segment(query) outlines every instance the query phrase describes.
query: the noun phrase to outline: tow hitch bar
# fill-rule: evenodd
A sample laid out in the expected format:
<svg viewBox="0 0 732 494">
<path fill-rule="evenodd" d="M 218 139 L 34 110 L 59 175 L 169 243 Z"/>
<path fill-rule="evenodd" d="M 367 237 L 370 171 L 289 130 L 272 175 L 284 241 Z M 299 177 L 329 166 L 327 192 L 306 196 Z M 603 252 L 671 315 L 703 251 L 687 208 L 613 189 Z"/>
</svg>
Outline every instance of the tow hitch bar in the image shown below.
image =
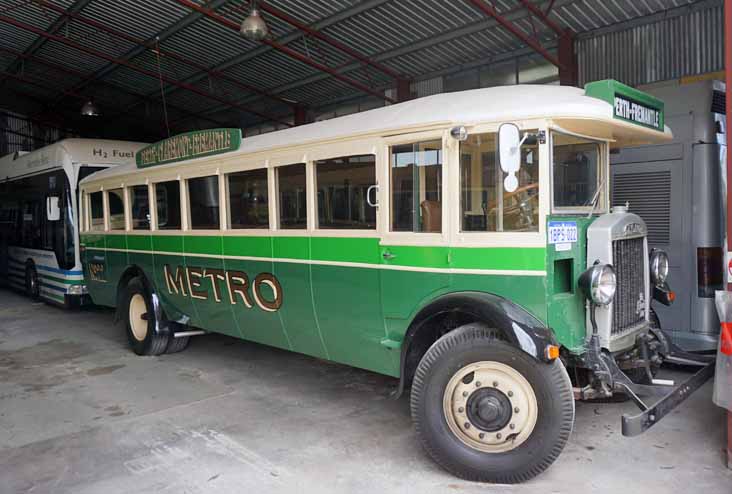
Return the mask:
<svg viewBox="0 0 732 494">
<path fill-rule="evenodd" d="M 627 436 L 635 436 L 644 432 L 660 420 L 706 382 L 714 374 L 715 362 L 715 355 L 703 355 L 685 352 L 666 339 L 665 344 L 668 350 L 664 357 L 665 362 L 688 366 L 701 367 L 693 375 L 669 391 L 669 386 L 665 384 L 642 385 L 632 382 L 628 377 L 615 363 L 613 359 L 606 359 L 611 371 L 614 389 L 629 396 L 640 409 L 642 413 L 635 415 L 622 414 L 622 435 Z"/>
</svg>

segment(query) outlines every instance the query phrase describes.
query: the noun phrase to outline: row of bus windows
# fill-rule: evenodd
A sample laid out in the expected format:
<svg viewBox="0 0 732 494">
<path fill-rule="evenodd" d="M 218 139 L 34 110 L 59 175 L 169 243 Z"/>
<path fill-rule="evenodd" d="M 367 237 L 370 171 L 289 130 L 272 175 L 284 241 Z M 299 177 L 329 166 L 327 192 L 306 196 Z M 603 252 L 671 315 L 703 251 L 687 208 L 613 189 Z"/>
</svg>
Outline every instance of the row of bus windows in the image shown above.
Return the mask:
<svg viewBox="0 0 732 494">
<path fill-rule="evenodd" d="M 376 207 L 365 198 L 370 188 L 375 182 L 375 157 L 371 155 L 358 155 L 315 161 L 318 208 L 318 227 L 329 229 L 376 229 Z M 228 199 L 227 224 L 230 229 L 269 229 L 269 192 L 267 169 L 258 169 L 233 173 L 225 175 Z M 275 168 L 278 196 L 278 224 L 281 229 L 307 229 L 306 168 L 304 162 Z M 186 180 L 189 204 L 191 229 L 219 229 L 220 208 L 219 193 L 219 176 L 211 175 Z M 177 180 L 154 184 L 158 230 L 181 230 L 180 184 Z M 128 187 L 130 206 L 130 226 L 132 230 L 149 230 L 151 226 L 149 190 L 146 185 Z M 126 226 L 124 209 L 125 191 L 121 188 L 107 191 L 110 230 L 124 230 Z M 104 213 L 102 192 L 89 193 L 89 230 L 104 231 Z"/>
<path fill-rule="evenodd" d="M 522 164 L 517 192 L 506 193 L 503 188 L 504 174 L 497 164 L 495 133 L 474 135 L 460 144 L 460 199 L 463 231 L 538 231 L 539 160 L 537 143 L 522 146 Z M 443 158 L 442 141 L 438 139 L 394 146 L 390 150 L 390 230 L 397 232 L 419 232 L 438 233 L 442 231 L 442 168 Z M 357 155 L 314 161 L 317 207 L 317 227 L 323 229 L 375 230 L 376 226 L 376 168 L 374 155 Z M 268 174 L 266 168 L 227 174 L 225 188 L 228 200 L 227 227 L 231 229 L 267 229 L 270 225 Z M 305 229 L 307 225 L 306 164 L 299 163 L 275 168 L 277 215 L 276 222 L 279 229 Z M 219 176 L 205 176 L 186 180 L 189 204 L 191 229 L 219 229 Z M 178 180 L 154 184 L 158 230 L 181 230 L 180 186 Z M 128 187 L 131 230 L 150 230 L 150 200 L 147 186 Z M 109 229 L 125 230 L 124 189 L 108 190 Z M 104 230 L 102 191 L 89 194 L 89 230 Z"/>
</svg>

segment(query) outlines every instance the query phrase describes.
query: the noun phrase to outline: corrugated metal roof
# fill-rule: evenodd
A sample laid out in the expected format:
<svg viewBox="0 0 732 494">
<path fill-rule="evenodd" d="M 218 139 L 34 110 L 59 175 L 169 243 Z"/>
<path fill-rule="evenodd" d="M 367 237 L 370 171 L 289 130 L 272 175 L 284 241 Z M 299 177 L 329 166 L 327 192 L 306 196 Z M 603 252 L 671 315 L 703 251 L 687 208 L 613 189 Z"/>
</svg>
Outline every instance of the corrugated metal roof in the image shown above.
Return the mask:
<svg viewBox="0 0 732 494">
<path fill-rule="evenodd" d="M 74 90 L 116 103 L 110 114 L 121 113 L 130 105 L 152 118 L 162 113 L 159 107 L 151 111 L 149 101 L 161 101 L 157 56 L 152 50 L 140 47 L 134 40 L 149 41 L 160 35 L 162 51 L 179 56 L 160 56 L 160 72 L 170 83 L 163 83 L 170 120 L 176 122 L 176 132 L 205 121 L 204 116 L 244 125 L 262 121 L 263 117 L 246 112 L 246 108 L 279 118 L 291 111 L 291 107 L 242 86 L 246 85 L 316 109 L 337 99 L 366 94 L 355 85 L 359 84 L 379 91 L 395 85 L 393 78 L 313 36 L 305 36 L 293 26 L 267 12 L 263 12 L 273 39 L 356 82 L 351 84 L 265 45 L 247 40 L 236 31 L 174 0 L 89 0 L 38 0 L 30 2 L 0 0 L 0 15 L 45 31 L 60 25 L 57 36 L 134 65 L 132 69 L 53 40 L 45 42 L 30 55 L 83 73 L 84 78 L 51 70 L 32 57 L 22 63 L 25 76 L 42 80 L 47 87 L 23 87 L 24 82 L 0 76 L 7 87 L 16 87 L 36 97 L 56 101 L 65 98 L 63 90 Z M 441 0 L 269 0 L 267 4 L 407 78 L 427 78 L 437 72 L 525 49 L 525 44 L 465 0 L 449 2 Z M 534 3 L 544 10 L 551 6 L 548 17 L 562 27 L 582 33 L 656 14 L 680 6 L 711 1 L 677 0 L 547 0 Z M 607 35 L 607 39 L 577 41 L 585 79 L 601 73 L 609 61 L 593 59 L 591 47 L 604 47 L 608 43 L 650 43 L 651 52 L 666 55 L 670 50 L 666 36 L 636 27 L 637 32 Z M 496 0 L 491 4 L 518 28 L 548 46 L 556 44 L 556 34 L 526 10 L 519 0 Z M 698 11 L 695 20 L 670 20 L 664 29 L 677 32 L 698 51 L 719 40 L 708 34 L 721 19 Z M 0 47 L 23 52 L 35 45 L 38 35 L 0 19 Z M 236 0 L 193 0 L 198 5 L 213 8 L 217 14 L 238 24 L 248 15 L 248 2 Z M 72 17 L 66 17 L 43 3 L 67 10 L 81 7 L 77 14 L 135 38 L 127 40 Z M 668 60 L 696 70 L 715 65 L 716 52 L 691 61 Z M 22 75 L 15 56 L 0 51 L 0 70 Z M 225 79 L 200 68 L 223 72 Z M 14 111 L 25 112 L 22 100 Z M 185 120 L 193 114 L 200 114 L 199 119 Z M 629 72 L 626 81 L 638 79 Z M 137 100 L 129 92 L 147 98 Z M 663 69 L 660 74 L 679 72 Z"/>
</svg>

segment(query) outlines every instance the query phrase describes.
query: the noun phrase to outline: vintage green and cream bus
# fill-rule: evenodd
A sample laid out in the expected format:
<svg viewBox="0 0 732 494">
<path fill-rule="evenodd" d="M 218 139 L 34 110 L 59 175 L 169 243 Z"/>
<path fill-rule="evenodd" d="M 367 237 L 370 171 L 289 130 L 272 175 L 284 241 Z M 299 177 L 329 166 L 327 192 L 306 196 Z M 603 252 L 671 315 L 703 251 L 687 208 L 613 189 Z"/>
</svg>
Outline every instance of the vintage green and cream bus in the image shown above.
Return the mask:
<svg viewBox="0 0 732 494">
<path fill-rule="evenodd" d="M 679 355 L 652 321 L 651 298 L 670 304 L 673 296 L 665 281 L 669 261 L 663 252 L 648 253 L 645 222 L 626 207 L 609 208 L 609 155 L 611 148 L 671 140 L 671 131 L 663 125 L 663 102 L 614 81 L 600 81 L 581 88 L 552 86 L 500 87 L 437 95 L 242 140 L 239 129 L 212 129 L 175 136 L 138 151 L 135 164 L 102 171 L 82 181 L 84 271 L 94 303 L 118 308 L 132 349 L 142 356 L 182 350 L 192 335 L 216 332 L 346 364 L 399 378 L 398 395 L 411 388 L 411 410 L 418 436 L 429 454 L 448 471 L 467 479 L 498 482 L 521 482 L 545 470 L 561 452 L 573 428 L 575 399 L 608 398 L 619 391 L 631 396 L 643 413 L 622 419 L 624 433 L 631 436 L 649 428 L 710 375 L 708 365 L 679 387 L 654 379 L 653 373 L 664 359 L 695 363 L 689 355 Z M 118 215 L 109 210 L 112 203 L 124 204 Z"/>
</svg>

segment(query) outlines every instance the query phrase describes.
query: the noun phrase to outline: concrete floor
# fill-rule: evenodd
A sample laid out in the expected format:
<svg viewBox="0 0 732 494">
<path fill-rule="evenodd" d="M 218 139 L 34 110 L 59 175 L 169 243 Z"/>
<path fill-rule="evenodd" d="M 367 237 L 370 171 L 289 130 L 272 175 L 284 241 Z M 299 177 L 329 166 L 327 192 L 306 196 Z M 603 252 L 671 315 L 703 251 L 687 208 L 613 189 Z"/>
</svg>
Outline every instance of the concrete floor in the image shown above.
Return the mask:
<svg viewBox="0 0 732 494">
<path fill-rule="evenodd" d="M 183 354 L 141 358 L 128 351 L 122 325 L 113 326 L 113 313 L 101 309 L 67 312 L 0 289 L 0 493 L 113 493 L 293 492 L 304 493 L 345 492 L 481 492 L 552 493 L 577 492 L 580 487 L 597 493 L 680 492 L 732 493 L 732 471 L 723 467 L 724 419 L 722 411 L 711 403 L 711 382 L 650 431 L 638 438 L 623 438 L 619 431 L 621 411 L 634 411 L 631 404 L 578 404 L 575 430 L 561 457 L 547 472 L 527 484 L 516 486 L 489 486 L 464 482 L 443 472 L 423 453 L 413 433 L 406 397 L 394 402 L 387 394 L 396 381 L 382 376 L 222 336 L 199 336 Z"/>
</svg>

